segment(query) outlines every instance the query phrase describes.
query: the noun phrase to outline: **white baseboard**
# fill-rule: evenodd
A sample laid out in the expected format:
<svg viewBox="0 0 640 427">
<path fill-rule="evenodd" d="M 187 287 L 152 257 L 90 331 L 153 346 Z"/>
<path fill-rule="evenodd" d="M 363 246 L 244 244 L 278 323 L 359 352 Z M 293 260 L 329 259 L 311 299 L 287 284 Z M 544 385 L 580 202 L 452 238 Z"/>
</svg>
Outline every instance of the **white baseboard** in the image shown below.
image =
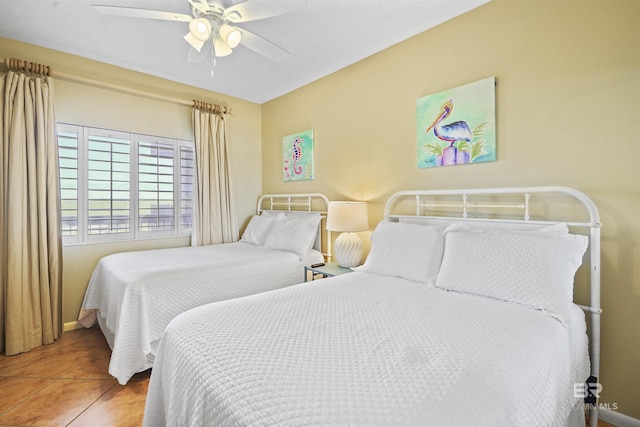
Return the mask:
<svg viewBox="0 0 640 427">
<path fill-rule="evenodd" d="M 63 328 L 63 332 L 67 332 L 72 330 L 84 328 L 83 327 L 79 322 L 80 321 L 71 321 L 73 322 L 68 322 L 64 323 Z"/>
<path fill-rule="evenodd" d="M 610 409 L 603 409 L 598 410 L 598 418 L 601 420 L 614 425 L 617 427 L 640 427 L 640 420 L 623 414 Z"/>
</svg>

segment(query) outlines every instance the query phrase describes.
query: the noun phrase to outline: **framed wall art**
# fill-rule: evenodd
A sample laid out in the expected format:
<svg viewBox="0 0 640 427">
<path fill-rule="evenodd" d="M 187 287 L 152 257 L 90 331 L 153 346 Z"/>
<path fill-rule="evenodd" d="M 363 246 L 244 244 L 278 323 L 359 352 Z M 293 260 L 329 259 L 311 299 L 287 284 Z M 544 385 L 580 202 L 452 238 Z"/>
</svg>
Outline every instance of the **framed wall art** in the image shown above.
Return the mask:
<svg viewBox="0 0 640 427">
<path fill-rule="evenodd" d="M 417 142 L 417 168 L 427 168 L 484 162 L 496 160 L 495 84 L 495 77 L 490 77 L 485 79 L 416 99 Z"/>
<path fill-rule="evenodd" d="M 313 129 L 309 129 L 304 131 L 283 137 L 282 177 L 285 182 L 289 181 L 314 180 L 314 148 Z"/>
</svg>

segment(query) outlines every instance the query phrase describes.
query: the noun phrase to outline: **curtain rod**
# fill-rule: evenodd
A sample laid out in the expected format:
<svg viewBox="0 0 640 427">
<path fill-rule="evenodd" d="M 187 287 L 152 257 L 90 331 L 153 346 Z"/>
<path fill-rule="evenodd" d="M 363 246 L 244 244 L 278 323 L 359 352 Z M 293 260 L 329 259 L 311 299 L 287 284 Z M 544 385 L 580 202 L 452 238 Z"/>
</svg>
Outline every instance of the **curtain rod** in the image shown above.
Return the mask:
<svg viewBox="0 0 640 427">
<path fill-rule="evenodd" d="M 137 95 L 152 99 L 175 104 L 189 106 L 193 106 L 200 101 L 188 100 L 166 96 L 142 90 L 106 82 L 77 75 L 53 70 L 46 65 L 47 70 L 47 74 L 58 79 L 75 83 L 83 84 L 99 88 L 109 89 L 128 94 Z M 42 65 L 28 61 L 23 61 L 25 66 L 20 68 L 30 72 L 30 68 L 34 68 Z M 5 63 L 8 67 L 11 58 L 0 58 L 0 63 Z M 219 106 L 227 112 L 231 114 L 231 108 Z"/>
</svg>

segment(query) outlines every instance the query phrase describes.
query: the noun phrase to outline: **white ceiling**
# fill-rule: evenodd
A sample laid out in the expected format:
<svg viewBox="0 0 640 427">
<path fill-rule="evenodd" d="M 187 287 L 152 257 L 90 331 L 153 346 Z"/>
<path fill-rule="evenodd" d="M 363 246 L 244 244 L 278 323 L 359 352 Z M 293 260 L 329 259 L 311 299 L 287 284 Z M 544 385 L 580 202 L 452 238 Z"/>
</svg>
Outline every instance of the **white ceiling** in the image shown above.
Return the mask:
<svg viewBox="0 0 640 427">
<path fill-rule="evenodd" d="M 98 13 L 91 5 L 96 4 L 123 6 L 191 14 L 191 8 L 186 0 L 0 0 L 0 36 L 72 54 L 258 103 L 263 103 L 325 76 L 466 12 L 491 0 L 305 0 L 288 0 L 307 4 L 285 15 L 237 25 L 274 43 L 289 52 L 290 56 L 282 62 L 272 61 L 241 45 L 229 56 L 217 59 L 215 74 L 211 79 L 212 62 L 210 57 L 202 62 L 188 62 L 189 46 L 183 37 L 188 30 L 188 23 L 124 17 Z M 242 1 L 220 0 L 226 7 Z"/>
</svg>

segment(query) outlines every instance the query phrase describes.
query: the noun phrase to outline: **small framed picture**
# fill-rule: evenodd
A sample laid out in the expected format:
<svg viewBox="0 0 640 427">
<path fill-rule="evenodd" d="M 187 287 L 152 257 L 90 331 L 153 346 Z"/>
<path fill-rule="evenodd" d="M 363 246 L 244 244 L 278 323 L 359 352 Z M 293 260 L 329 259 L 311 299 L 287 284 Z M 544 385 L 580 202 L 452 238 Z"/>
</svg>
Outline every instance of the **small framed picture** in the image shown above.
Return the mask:
<svg viewBox="0 0 640 427">
<path fill-rule="evenodd" d="M 285 182 L 289 181 L 314 180 L 314 148 L 313 129 L 303 131 L 283 137 L 282 177 Z"/>
<path fill-rule="evenodd" d="M 496 160 L 495 77 L 490 77 L 482 80 L 423 97 L 417 99 L 416 108 L 417 138 L 417 168 L 425 168 L 476 163 Z"/>
</svg>

